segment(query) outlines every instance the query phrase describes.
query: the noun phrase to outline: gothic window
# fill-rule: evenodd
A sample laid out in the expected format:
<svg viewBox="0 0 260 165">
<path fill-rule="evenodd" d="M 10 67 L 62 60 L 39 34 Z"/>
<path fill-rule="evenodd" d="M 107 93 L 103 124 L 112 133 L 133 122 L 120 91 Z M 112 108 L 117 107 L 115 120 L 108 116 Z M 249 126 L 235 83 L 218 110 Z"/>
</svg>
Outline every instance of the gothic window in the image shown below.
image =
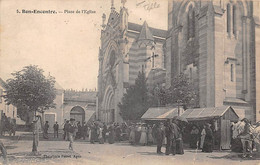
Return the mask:
<svg viewBox="0 0 260 165">
<path fill-rule="evenodd" d="M 230 6 L 230 4 L 228 4 L 227 7 L 227 33 L 230 33 L 231 27 L 231 21 L 230 23 L 231 19 Z"/>
<path fill-rule="evenodd" d="M 187 39 L 189 40 L 190 38 L 194 38 L 195 36 L 195 12 L 193 8 L 192 7 L 191 5 L 189 8 L 188 15 L 187 25 L 188 23 L 187 28 Z"/>
<path fill-rule="evenodd" d="M 237 29 L 236 24 L 236 7 L 234 4 L 233 9 L 233 33 L 235 36 L 236 33 L 236 29 L 237 31 L 236 27 Z"/>
<path fill-rule="evenodd" d="M 230 79 L 233 83 L 234 79 L 234 68 L 233 64 L 231 64 L 230 69 Z"/>
<path fill-rule="evenodd" d="M 115 55 L 115 51 L 113 50 L 110 55 L 110 57 L 109 62 L 111 67 L 113 67 L 115 63 L 116 58 Z"/>
</svg>

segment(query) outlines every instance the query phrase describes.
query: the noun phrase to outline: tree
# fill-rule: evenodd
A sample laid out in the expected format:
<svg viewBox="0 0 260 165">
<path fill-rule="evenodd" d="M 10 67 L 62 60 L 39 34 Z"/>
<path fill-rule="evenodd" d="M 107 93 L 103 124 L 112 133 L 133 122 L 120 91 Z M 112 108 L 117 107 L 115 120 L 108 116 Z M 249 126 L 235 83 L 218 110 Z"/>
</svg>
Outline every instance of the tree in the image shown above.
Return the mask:
<svg viewBox="0 0 260 165">
<path fill-rule="evenodd" d="M 198 102 L 198 92 L 196 88 L 194 86 L 184 74 L 180 74 L 180 75 L 174 78 L 172 82 L 172 86 L 168 89 L 166 91 L 167 104 L 172 104 L 181 103 L 185 109 L 188 107 L 196 107 Z"/>
<path fill-rule="evenodd" d="M 158 84 L 153 90 L 149 91 L 149 96 L 151 104 L 153 107 L 157 107 L 166 106 L 167 102 L 168 98 L 167 100 L 167 95 L 165 87 L 161 86 Z"/>
<path fill-rule="evenodd" d="M 25 66 L 21 71 L 19 71 L 12 73 L 13 78 L 7 80 L 7 86 L 6 93 L 4 97 L 7 104 L 12 104 L 16 106 L 19 114 L 26 112 L 27 114 L 34 113 L 34 124 L 33 129 L 34 127 L 33 136 L 34 134 L 33 143 L 33 148 L 32 150 L 35 154 L 37 151 L 36 138 L 35 134 L 36 134 L 38 130 L 36 127 L 36 112 L 42 113 L 46 110 L 50 108 L 55 108 L 54 100 L 56 96 L 54 87 L 55 81 L 54 77 L 51 76 L 45 77 L 43 73 L 43 70 L 34 65 L 29 66 Z"/>
<path fill-rule="evenodd" d="M 121 102 L 118 104 L 119 110 L 120 108 L 122 118 L 125 120 L 139 120 L 144 113 L 146 112 L 149 107 L 149 101 L 148 92 L 147 88 L 145 75 L 143 72 L 139 72 L 139 73 L 134 85 L 129 87 L 123 97 Z"/>
<path fill-rule="evenodd" d="M 17 114 L 21 120 L 25 121 L 26 126 L 30 126 L 33 121 L 34 117 L 34 112 L 32 111 L 28 111 L 27 106 L 23 105 L 18 105 L 17 108 Z"/>
</svg>

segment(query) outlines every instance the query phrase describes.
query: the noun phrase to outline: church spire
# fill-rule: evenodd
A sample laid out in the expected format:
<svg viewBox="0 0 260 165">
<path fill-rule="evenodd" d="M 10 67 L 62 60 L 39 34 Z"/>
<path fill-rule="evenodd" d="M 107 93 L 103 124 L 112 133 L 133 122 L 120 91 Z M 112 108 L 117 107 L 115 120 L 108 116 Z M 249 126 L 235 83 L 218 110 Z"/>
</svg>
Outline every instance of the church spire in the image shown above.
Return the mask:
<svg viewBox="0 0 260 165">
<path fill-rule="evenodd" d="M 114 11 L 115 11 L 114 2 L 114 0 L 111 0 L 111 12 Z"/>
<path fill-rule="evenodd" d="M 149 27 L 148 26 L 147 22 L 145 21 L 142 27 L 142 29 L 139 36 L 138 40 L 147 40 L 154 41 L 154 39 Z"/>
</svg>

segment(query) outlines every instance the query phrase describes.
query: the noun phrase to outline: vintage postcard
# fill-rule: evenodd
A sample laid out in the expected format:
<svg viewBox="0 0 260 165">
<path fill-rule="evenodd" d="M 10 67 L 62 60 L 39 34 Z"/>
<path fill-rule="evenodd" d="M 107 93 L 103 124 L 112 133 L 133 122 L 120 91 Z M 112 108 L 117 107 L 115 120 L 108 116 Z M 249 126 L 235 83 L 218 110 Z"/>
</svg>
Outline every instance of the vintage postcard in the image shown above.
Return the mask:
<svg viewBox="0 0 260 165">
<path fill-rule="evenodd" d="M 0 164 L 43 164 L 133 165 L 204 164 L 249 164 L 258 165 L 260 161 L 260 64 L 260 1 L 256 0 L 55 0 L 0 0 Z"/>
</svg>

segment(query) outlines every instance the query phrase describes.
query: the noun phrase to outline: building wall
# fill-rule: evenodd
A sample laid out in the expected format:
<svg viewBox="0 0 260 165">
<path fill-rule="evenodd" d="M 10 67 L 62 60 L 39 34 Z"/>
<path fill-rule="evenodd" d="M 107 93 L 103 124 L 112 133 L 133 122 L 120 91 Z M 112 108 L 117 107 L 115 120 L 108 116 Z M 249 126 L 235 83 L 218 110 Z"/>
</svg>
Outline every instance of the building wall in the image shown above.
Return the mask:
<svg viewBox="0 0 260 165">
<path fill-rule="evenodd" d="M 255 44 L 255 21 L 252 15 L 254 5 L 252 1 L 222 1 L 218 0 L 212 1 L 193 1 L 181 0 L 183 1 L 172 0 L 170 3 L 168 19 L 169 26 L 168 27 L 168 37 L 166 41 L 166 57 L 168 62 L 166 68 L 166 86 L 170 87 L 171 83 L 170 78 L 175 76 L 182 72 L 192 77 L 193 82 L 198 85 L 199 91 L 199 103 L 200 107 L 209 107 L 220 106 L 226 104 L 226 100 L 232 98 L 233 102 L 227 104 L 235 104 L 241 100 L 247 102 L 243 105 L 240 105 L 240 108 L 244 106 L 245 116 L 254 121 L 256 117 L 256 84 L 256 55 L 254 51 L 256 47 Z M 193 26 L 195 34 L 190 38 Z M 194 18 L 191 11 L 194 11 Z M 255 10 L 259 11 L 259 7 Z M 194 24 L 194 26 L 189 25 Z"/>
<path fill-rule="evenodd" d="M 51 108 L 45 111 L 44 114 L 44 121 L 50 120 L 52 121 L 48 121 L 50 126 L 49 130 L 53 130 L 53 124 L 56 122 L 58 122 L 59 125 L 63 124 L 64 120 L 63 104 L 64 102 L 64 91 L 60 89 L 59 88 L 56 92 L 56 97 L 54 101 L 55 105 L 56 103 L 56 108 Z M 48 115 L 55 115 L 54 120 L 51 120 L 54 118 L 47 118 Z"/>
</svg>

